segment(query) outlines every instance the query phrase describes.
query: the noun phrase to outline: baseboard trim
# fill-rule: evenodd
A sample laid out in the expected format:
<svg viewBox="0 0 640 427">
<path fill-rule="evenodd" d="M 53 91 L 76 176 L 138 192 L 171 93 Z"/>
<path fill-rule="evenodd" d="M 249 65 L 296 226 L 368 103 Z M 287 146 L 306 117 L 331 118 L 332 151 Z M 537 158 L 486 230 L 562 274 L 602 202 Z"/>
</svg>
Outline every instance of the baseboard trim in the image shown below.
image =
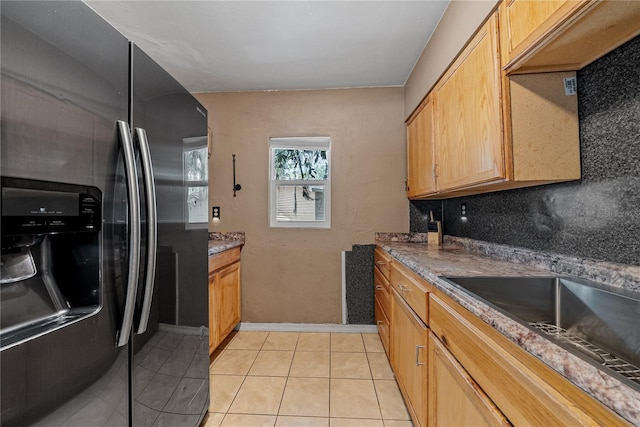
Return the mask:
<svg viewBox="0 0 640 427">
<path fill-rule="evenodd" d="M 338 324 L 314 324 L 292 323 L 263 323 L 241 322 L 236 328 L 236 330 L 243 331 L 257 331 L 280 332 L 323 332 L 346 333 L 378 333 L 376 325 L 360 325 Z"/>
</svg>

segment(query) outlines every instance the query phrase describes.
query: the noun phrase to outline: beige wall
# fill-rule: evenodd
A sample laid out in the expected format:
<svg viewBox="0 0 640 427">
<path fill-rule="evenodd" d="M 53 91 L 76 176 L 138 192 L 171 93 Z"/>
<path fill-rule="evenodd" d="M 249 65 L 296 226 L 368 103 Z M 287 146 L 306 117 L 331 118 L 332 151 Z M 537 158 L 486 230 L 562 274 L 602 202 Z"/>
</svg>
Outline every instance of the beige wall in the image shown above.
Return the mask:
<svg viewBox="0 0 640 427">
<path fill-rule="evenodd" d="M 452 0 L 443 15 L 437 27 L 416 64 L 405 85 L 405 95 L 404 117 L 408 117 L 434 85 L 449 65 L 497 4 L 499 0 Z"/>
<path fill-rule="evenodd" d="M 408 205 L 404 190 L 406 171 L 405 127 L 403 123 L 403 88 L 377 88 L 310 91 L 256 92 L 194 94 L 209 111 L 209 123 L 213 133 L 213 148 L 210 163 L 210 206 L 221 206 L 221 221 L 218 225 L 210 224 L 210 231 L 245 231 L 246 244 L 242 252 L 242 320 L 246 322 L 276 322 L 341 323 L 341 251 L 350 250 L 352 244 L 373 244 L 375 231 L 408 231 Z M 332 137 L 332 227 L 328 230 L 294 229 L 271 229 L 268 224 L 268 137 L 281 136 L 325 136 Z M 232 191 L 232 154 L 236 154 L 237 181 L 243 186 L 234 199 Z"/>
</svg>

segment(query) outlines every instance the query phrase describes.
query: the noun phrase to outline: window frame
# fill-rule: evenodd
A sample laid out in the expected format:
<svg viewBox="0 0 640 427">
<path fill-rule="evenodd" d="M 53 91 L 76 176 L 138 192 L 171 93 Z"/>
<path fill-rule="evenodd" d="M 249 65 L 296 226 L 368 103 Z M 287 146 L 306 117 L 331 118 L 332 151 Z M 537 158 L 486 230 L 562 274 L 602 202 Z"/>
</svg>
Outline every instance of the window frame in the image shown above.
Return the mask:
<svg viewBox="0 0 640 427">
<path fill-rule="evenodd" d="M 300 228 L 327 229 L 331 228 L 331 176 L 332 172 L 331 157 L 331 138 L 327 136 L 319 137 L 272 137 L 269 141 L 269 224 L 271 228 Z M 290 221 L 278 220 L 276 214 L 276 191 L 279 186 L 311 186 L 315 184 L 324 187 L 324 194 L 323 199 L 325 217 L 323 221 Z M 322 150 L 326 152 L 327 168 L 327 180 L 279 180 L 275 179 L 275 170 L 274 157 L 276 149 Z"/>
</svg>

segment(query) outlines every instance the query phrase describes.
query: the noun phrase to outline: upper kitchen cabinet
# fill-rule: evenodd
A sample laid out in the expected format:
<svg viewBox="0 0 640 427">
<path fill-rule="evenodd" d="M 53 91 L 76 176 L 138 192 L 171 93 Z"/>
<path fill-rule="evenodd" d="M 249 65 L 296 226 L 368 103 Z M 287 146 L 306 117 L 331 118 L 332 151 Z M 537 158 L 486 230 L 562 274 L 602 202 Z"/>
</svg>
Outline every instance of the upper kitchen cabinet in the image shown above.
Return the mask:
<svg viewBox="0 0 640 427">
<path fill-rule="evenodd" d="M 504 0 L 459 54 L 408 120 L 408 198 L 413 199 L 440 199 L 580 179 L 580 149 L 575 72 L 640 33 L 640 1 L 552 1 Z"/>
<path fill-rule="evenodd" d="M 433 155 L 413 158 L 416 149 L 411 149 L 412 140 L 420 142 L 420 137 L 412 135 L 421 128 L 410 129 L 420 114 L 414 114 L 409 120 L 409 199 L 441 199 L 485 192 L 580 179 L 580 151 L 578 130 L 577 97 L 574 91 L 565 88 L 575 89 L 575 72 L 528 74 L 509 77 L 502 69 L 500 58 L 500 38 L 497 11 L 487 21 L 444 74 L 428 96 L 424 110 L 433 96 L 433 124 L 428 133 L 422 132 L 422 139 L 433 140 Z M 435 191 L 417 194 L 411 190 L 411 170 L 419 167 L 424 174 L 435 170 Z M 427 144 L 426 152 L 431 149 Z"/>
<path fill-rule="evenodd" d="M 437 150 L 436 155 L 436 172 L 439 190 L 452 189 L 497 179 L 503 177 L 505 168 L 501 132 L 501 78 L 498 52 L 497 15 L 494 14 L 475 36 L 467 47 L 441 79 L 435 89 Z"/>
<path fill-rule="evenodd" d="M 631 0 L 598 1 L 590 0 L 541 1 L 521 0 L 505 0 L 500 7 L 500 20 L 503 49 L 502 65 L 508 73 L 524 73 L 577 70 L 582 68 L 640 33 L 640 2 Z"/>
<path fill-rule="evenodd" d="M 429 95 L 419 109 L 407 126 L 407 145 L 408 165 L 407 194 L 409 198 L 416 198 L 436 193 L 434 151 L 434 118 L 433 97 Z M 424 165 L 433 165 L 431 168 Z"/>
</svg>

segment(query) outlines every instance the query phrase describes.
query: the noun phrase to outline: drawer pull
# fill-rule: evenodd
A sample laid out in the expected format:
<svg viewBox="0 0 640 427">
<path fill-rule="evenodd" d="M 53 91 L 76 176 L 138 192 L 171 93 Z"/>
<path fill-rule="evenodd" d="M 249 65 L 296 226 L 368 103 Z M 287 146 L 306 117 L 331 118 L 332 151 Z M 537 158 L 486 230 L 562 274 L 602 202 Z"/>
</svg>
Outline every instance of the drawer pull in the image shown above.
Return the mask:
<svg viewBox="0 0 640 427">
<path fill-rule="evenodd" d="M 406 286 L 401 284 L 401 285 L 398 286 L 401 292 L 405 292 L 405 293 L 409 291 L 410 291 L 412 290 L 406 287 Z"/>
<path fill-rule="evenodd" d="M 422 366 L 426 364 L 424 362 L 420 362 L 419 359 L 420 349 L 424 349 L 426 347 L 421 345 L 416 345 L 416 366 Z"/>
<path fill-rule="evenodd" d="M 384 288 L 382 286 L 378 285 L 377 287 L 376 285 L 376 290 L 380 290 L 381 292 Z"/>
<path fill-rule="evenodd" d="M 386 261 L 382 261 L 380 260 L 375 262 L 377 263 L 375 264 L 380 265 L 386 265 L 387 263 Z"/>
</svg>

